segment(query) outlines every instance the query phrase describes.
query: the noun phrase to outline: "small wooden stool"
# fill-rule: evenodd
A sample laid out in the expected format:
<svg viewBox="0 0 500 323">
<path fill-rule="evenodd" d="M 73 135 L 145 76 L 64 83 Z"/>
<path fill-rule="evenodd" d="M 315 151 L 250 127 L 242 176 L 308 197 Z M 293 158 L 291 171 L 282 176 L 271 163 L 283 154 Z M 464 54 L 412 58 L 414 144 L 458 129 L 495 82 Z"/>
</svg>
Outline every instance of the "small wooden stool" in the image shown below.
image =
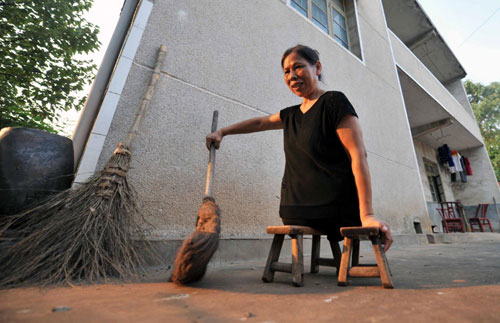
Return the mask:
<svg viewBox="0 0 500 323">
<path fill-rule="evenodd" d="M 303 235 L 313 235 L 312 243 L 311 264 L 310 273 L 317 273 L 319 270 L 319 266 L 325 266 L 336 267 L 338 273 L 340 262 L 341 252 L 337 242 L 330 243 L 334 259 L 320 258 L 320 245 L 321 237 L 324 233 L 318 230 L 305 226 L 285 225 L 283 226 L 268 226 L 266 230 L 267 234 L 274 234 L 273 240 L 265 268 L 262 279 L 265 283 L 273 282 L 275 272 L 283 272 L 292 273 L 293 277 L 293 285 L 299 287 L 303 286 L 303 275 L 304 271 L 303 256 Z M 288 263 L 278 262 L 285 235 L 291 236 L 292 264 Z"/>
<path fill-rule="evenodd" d="M 338 282 L 338 286 L 347 286 L 347 277 L 380 277 L 384 288 L 393 288 L 390 269 L 381 244 L 379 228 L 375 227 L 344 227 L 340 229 L 342 236 L 344 236 L 344 243 L 341 262 L 339 271 Z M 371 240 L 374 251 L 377 264 L 373 265 L 359 264 L 359 244 L 360 240 Z"/>
</svg>

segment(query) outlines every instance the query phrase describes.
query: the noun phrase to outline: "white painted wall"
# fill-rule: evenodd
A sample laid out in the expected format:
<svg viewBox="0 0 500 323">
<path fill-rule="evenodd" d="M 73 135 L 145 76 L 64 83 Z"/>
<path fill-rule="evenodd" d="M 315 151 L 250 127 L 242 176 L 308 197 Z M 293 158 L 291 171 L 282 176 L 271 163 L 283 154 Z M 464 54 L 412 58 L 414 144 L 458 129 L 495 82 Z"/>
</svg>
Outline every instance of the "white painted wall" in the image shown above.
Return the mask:
<svg viewBox="0 0 500 323">
<path fill-rule="evenodd" d="M 204 139 L 210 128 L 212 110 L 219 109 L 219 127 L 248 118 L 277 112 L 284 107 L 301 102 L 287 88 L 283 81 L 280 60 L 283 50 L 300 42 L 319 50 L 324 67 L 325 89 L 344 91 L 357 110 L 363 130 L 372 177 L 376 213 L 391 224 L 394 233 L 414 233 L 413 220 L 419 219 L 425 231 L 431 231 L 418 157 L 429 153 L 422 147 L 414 147 L 396 70 L 392 47 L 398 40 L 389 35 L 380 1 L 357 0 L 357 14 L 363 61 L 353 55 L 288 6 L 285 0 L 183 1 L 155 0 L 146 23 L 134 25 L 118 65 L 127 65 L 123 71 L 117 70 L 114 77 L 120 89 L 111 86 L 86 151 L 89 169 L 102 168 L 112 154 L 116 144 L 126 136 L 151 74 L 158 47 L 165 43 L 168 49 L 166 59 L 149 112 L 136 139 L 129 180 L 137 189 L 141 210 L 154 227 L 157 238 L 181 239 L 193 230 L 197 211 L 202 199 L 208 152 L 204 146 Z M 266 226 L 281 223 L 278 214 L 280 184 L 284 166 L 281 132 L 277 131 L 227 137 L 217 155 L 214 192 L 222 211 L 222 234 L 225 239 L 263 238 Z M 416 71 L 425 80 L 420 84 L 431 86 L 430 91 L 454 113 L 458 103 L 442 85 L 436 86 L 425 71 Z M 478 132 L 469 114 L 462 107 L 455 113 L 474 133 Z"/>
</svg>

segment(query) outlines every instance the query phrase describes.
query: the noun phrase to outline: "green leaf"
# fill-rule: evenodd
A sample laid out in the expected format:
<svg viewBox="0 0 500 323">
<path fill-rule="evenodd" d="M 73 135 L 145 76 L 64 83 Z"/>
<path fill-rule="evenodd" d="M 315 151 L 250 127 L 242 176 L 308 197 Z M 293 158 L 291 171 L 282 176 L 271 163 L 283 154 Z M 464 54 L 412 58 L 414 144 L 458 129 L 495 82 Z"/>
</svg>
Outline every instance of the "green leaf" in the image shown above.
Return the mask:
<svg viewBox="0 0 500 323">
<path fill-rule="evenodd" d="M 85 99 L 72 94 L 93 81 L 97 67 L 89 61 L 75 58 L 80 54 L 92 52 L 100 47 L 97 37 L 99 28 L 83 19 L 83 14 L 91 8 L 94 0 L 47 0 L 39 1 L 3 0 L 0 6 L 0 74 L 0 87 L 2 91 L 0 98 L 0 128 L 11 126 L 26 126 L 56 132 L 53 122 L 57 121 L 60 112 L 72 109 L 80 110 Z"/>
<path fill-rule="evenodd" d="M 475 83 L 467 80 L 464 84 L 468 95 L 468 98 L 472 106 L 474 114 L 478 123 L 487 150 L 498 180 L 500 182 L 500 82 L 493 82 L 486 86 L 480 83 Z"/>
</svg>

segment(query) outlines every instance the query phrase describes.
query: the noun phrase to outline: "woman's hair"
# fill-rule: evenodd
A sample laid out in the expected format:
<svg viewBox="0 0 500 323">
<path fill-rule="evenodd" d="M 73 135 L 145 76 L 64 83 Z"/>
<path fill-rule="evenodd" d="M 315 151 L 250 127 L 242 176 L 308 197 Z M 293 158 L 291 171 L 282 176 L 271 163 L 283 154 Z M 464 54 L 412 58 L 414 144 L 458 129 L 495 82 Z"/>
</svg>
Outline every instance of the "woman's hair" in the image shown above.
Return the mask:
<svg viewBox="0 0 500 323">
<path fill-rule="evenodd" d="M 309 47 L 304 45 L 299 44 L 297 45 L 289 48 L 283 53 L 281 61 L 281 65 L 283 69 L 283 67 L 285 59 L 291 54 L 295 52 L 296 53 L 301 57 L 305 59 L 310 65 L 315 65 L 319 60 L 319 52 Z M 321 81 L 322 79 L 322 75 L 319 75 L 318 79 Z"/>
</svg>

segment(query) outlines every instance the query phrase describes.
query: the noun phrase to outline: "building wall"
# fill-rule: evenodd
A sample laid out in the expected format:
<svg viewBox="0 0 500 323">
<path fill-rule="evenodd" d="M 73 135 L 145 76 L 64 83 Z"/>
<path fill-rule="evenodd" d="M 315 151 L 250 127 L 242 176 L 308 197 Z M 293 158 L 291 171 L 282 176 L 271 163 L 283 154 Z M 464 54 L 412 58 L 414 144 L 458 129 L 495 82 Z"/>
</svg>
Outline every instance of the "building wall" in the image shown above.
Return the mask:
<svg viewBox="0 0 500 323">
<path fill-rule="evenodd" d="M 455 133 L 455 135 L 474 137 L 478 145 L 482 145 L 483 141 L 480 131 L 467 98 L 463 85 L 460 80 L 449 84 L 445 87 L 405 45 L 390 31 L 391 41 L 393 45 L 395 60 L 398 66 L 416 82 L 434 100 L 438 103 L 455 122 L 462 126 L 461 133 Z M 457 173 L 457 182 L 451 182 L 451 174 L 440 166 L 440 173 L 445 191 L 446 201 L 460 200 L 465 207 L 473 206 L 479 203 L 493 203 L 493 196 L 498 201 L 497 197 L 500 193 L 490 161 L 484 146 L 460 150 L 461 155 L 469 157 L 473 166 L 478 172 L 469 177 L 467 183 L 462 183 Z M 429 188 L 423 165 L 422 156 L 435 161 L 435 151 L 421 142 L 415 140 L 415 148 L 420 169 L 420 174 L 428 207 L 429 217 L 432 225 L 438 225 L 439 217 L 435 210 L 436 204 L 431 201 Z M 496 217 L 494 226 L 499 225 Z"/>
<path fill-rule="evenodd" d="M 498 202 L 500 199 L 500 192 L 486 148 L 483 145 L 482 147 L 472 148 L 467 150 L 461 151 L 462 156 L 466 156 L 470 159 L 473 176 L 467 176 L 467 182 L 463 185 L 458 185 L 454 188 L 454 192 L 457 199 L 461 200 L 464 205 L 476 205 L 479 203 L 493 203 L 493 197 Z"/>
<path fill-rule="evenodd" d="M 469 100 L 468 100 L 466 91 L 463 84 L 461 80 L 456 80 L 444 86 L 448 89 L 448 90 L 457 100 L 470 115 L 475 119 Z"/>
<path fill-rule="evenodd" d="M 441 223 L 441 217 L 436 209 L 439 207 L 439 203 L 433 201 L 425 168 L 424 158 L 437 165 L 440 177 L 442 182 L 445 198 L 448 201 L 454 201 L 455 199 L 452 187 L 451 186 L 450 173 L 445 168 L 441 166 L 437 158 L 437 153 L 435 149 L 418 140 L 414 140 L 415 149 L 422 183 L 429 216 L 429 220 L 434 232 L 444 232 Z"/>
<path fill-rule="evenodd" d="M 437 151 L 431 147 L 420 141 L 414 139 L 414 143 L 421 177 L 424 189 L 425 201 L 432 201 L 432 197 L 425 169 L 424 158 L 437 165 L 441 179 L 443 184 L 444 194 L 447 201 L 454 201 L 455 197 L 451 183 L 451 176 L 450 172 L 443 167 L 438 160 L 437 155 Z"/>
<path fill-rule="evenodd" d="M 491 164 L 484 146 L 461 151 L 462 156 L 466 156 L 470 159 L 473 172 L 473 176 L 467 176 L 467 182 L 463 183 L 458 173 L 457 176 L 457 181 L 452 183 L 450 172 L 439 163 L 436 150 L 420 141 L 414 139 L 414 143 L 422 182 L 424 190 L 424 194 L 428 209 L 430 222 L 432 226 L 438 227 L 439 232 L 442 232 L 441 218 L 436 210 L 439 206 L 438 202 L 433 201 L 424 165 L 424 158 L 438 165 L 439 173 L 443 186 L 446 201 L 455 201 L 459 200 L 464 205 L 467 218 L 474 217 L 478 203 L 491 204 L 488 210 L 487 215 L 495 231 L 498 231 L 499 223 L 499 216 L 494 205 L 500 201 L 496 179 L 492 174 Z"/>
<path fill-rule="evenodd" d="M 303 43 L 319 50 L 324 68 L 325 89 L 342 90 L 351 101 L 359 114 L 367 148 L 374 193 L 374 207 L 377 214 L 391 224 L 394 233 L 414 233 L 413 221 L 418 218 L 426 232 L 430 227 L 416 159 L 396 72 L 383 11 L 379 1 L 356 1 L 363 62 L 353 55 L 280 0 L 232 1 L 176 1 L 156 0 L 121 95 L 99 159 L 98 169 L 105 164 L 117 143 L 126 136 L 150 76 L 158 47 L 165 43 L 168 48 L 166 59 L 151 107 L 134 145 L 130 181 L 137 189 L 141 209 L 159 237 L 178 240 L 193 231 L 195 219 L 203 194 L 207 152 L 203 141 L 210 128 L 212 110 L 219 109 L 219 127 L 251 117 L 274 113 L 287 106 L 299 103 L 300 99 L 291 94 L 283 81 L 280 63 L 281 54 L 285 49 L 298 43 Z M 216 199 L 222 210 L 222 238 L 263 237 L 267 225 L 279 224 L 278 210 L 280 183 L 284 167 L 281 132 L 277 131 L 226 137 L 217 155 L 214 190 Z"/>
<path fill-rule="evenodd" d="M 396 62 L 401 69 L 407 74 L 411 76 L 421 87 L 459 123 L 464 126 L 467 131 L 479 141 L 482 142 L 482 139 L 479 128 L 474 117 L 449 91 L 427 68 L 397 37 L 394 33 L 390 32 Z"/>
</svg>

